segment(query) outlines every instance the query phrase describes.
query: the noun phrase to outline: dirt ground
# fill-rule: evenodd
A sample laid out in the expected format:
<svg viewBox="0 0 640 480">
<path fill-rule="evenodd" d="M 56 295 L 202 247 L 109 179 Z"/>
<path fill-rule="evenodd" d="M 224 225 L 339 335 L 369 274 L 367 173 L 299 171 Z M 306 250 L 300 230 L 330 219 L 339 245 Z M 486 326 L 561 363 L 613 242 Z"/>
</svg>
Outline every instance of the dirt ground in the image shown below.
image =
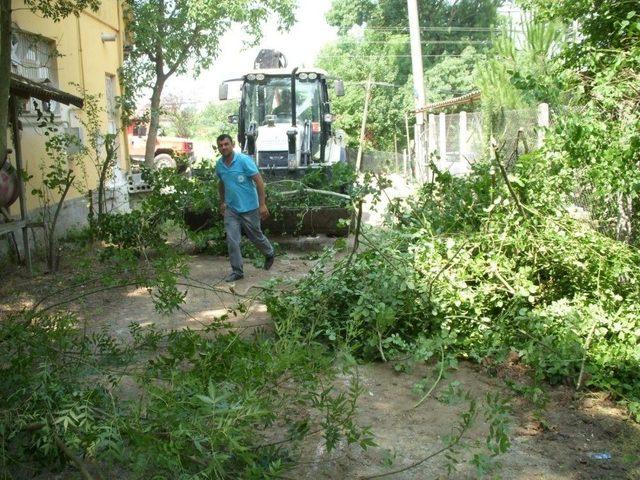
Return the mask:
<svg viewBox="0 0 640 480">
<path fill-rule="evenodd" d="M 490 392 L 499 391 L 513 398 L 502 379 L 518 373 L 498 369 L 491 377 L 482 366 L 462 362 L 458 369 L 440 382 L 429 399 L 416 409 L 411 408 L 418 398 L 411 387 L 427 373 L 427 366 L 405 373 L 396 373 L 391 364 L 366 364 L 358 367 L 359 380 L 364 390 L 359 402 L 358 423 L 372 427 L 377 446 L 364 451 L 358 447 L 342 445 L 327 454 L 321 436 L 311 437 L 304 447 L 302 464 L 286 477 L 301 479 L 356 479 L 400 469 L 421 460 L 442 446 L 443 437 L 451 433 L 465 404 L 445 401 L 447 388 L 454 381 L 480 401 Z M 628 420 L 625 412 L 602 395 L 576 395 L 569 387 L 549 388 L 550 399 L 541 421 L 535 417 L 533 406 L 522 397 L 514 397 L 511 403 L 510 451 L 502 456 L 490 477 L 517 480 L 535 480 L 640 479 L 640 426 Z M 303 276 L 314 264 L 311 254 L 299 250 L 305 244 L 298 242 L 285 255 L 278 257 L 272 270 L 267 272 L 246 262 L 244 279 L 231 285 L 220 282 L 229 269 L 227 258 L 198 255 L 191 256 L 186 302 L 182 311 L 169 315 L 160 315 L 155 311 L 146 290 L 133 288 L 99 293 L 75 301 L 72 306 L 88 331 L 106 330 L 121 338 L 128 338 L 128 324 L 134 322 L 146 326 L 153 324 L 162 329 L 195 328 L 211 322 L 242 301 L 259 293 L 261 283 L 276 277 L 294 279 Z M 3 277 L 0 287 L 0 316 L 18 308 L 32 306 L 40 297 L 72 281 L 74 272 L 68 268 L 59 274 L 28 279 L 17 272 Z M 423 479 L 446 478 L 445 459 L 440 455 L 412 469 L 385 477 L 396 479 Z M 248 332 L 253 328 L 269 328 L 269 318 L 265 305 L 252 300 L 247 314 L 230 318 L 233 325 Z M 468 441 L 482 443 L 486 438 L 487 427 L 481 416 L 468 435 Z M 477 478 L 466 462 L 462 462 L 458 472 L 448 477 L 456 479 Z M 346 387 L 351 379 L 345 376 L 338 379 Z M 610 458 L 598 459 L 596 454 L 607 454 Z"/>
<path fill-rule="evenodd" d="M 359 367 L 360 382 L 366 388 L 360 400 L 358 422 L 372 426 L 378 446 L 364 451 L 358 447 L 343 446 L 330 453 L 325 452 L 321 437 L 308 447 L 304 456 L 309 463 L 301 466 L 290 478 L 315 479 L 359 479 L 400 469 L 416 463 L 442 447 L 444 436 L 450 434 L 459 420 L 458 415 L 466 407 L 466 403 L 448 404 L 445 393 L 451 382 L 459 382 L 461 389 L 468 391 L 480 401 L 490 392 L 500 391 L 510 397 L 503 380 L 490 377 L 477 365 L 462 363 L 457 371 L 440 383 L 430 398 L 417 408 L 412 408 L 419 397 L 412 392 L 412 387 L 426 372 L 422 369 L 409 373 L 397 374 L 390 364 L 370 364 Z M 524 399 L 516 397 L 511 402 L 512 409 L 510 435 L 511 447 L 507 453 L 499 457 L 489 478 L 517 480 L 543 480 L 640 479 L 640 466 L 637 455 L 640 450 L 640 428 L 626 420 L 624 412 L 601 396 L 575 397 L 570 388 L 551 388 L 549 405 L 543 414 L 544 428 L 535 417 L 532 405 Z M 440 455 L 412 469 L 385 477 L 392 479 L 433 479 L 440 478 L 463 479 L 477 478 L 474 470 L 462 461 L 457 472 L 447 478 L 445 457 Z M 465 437 L 471 443 L 485 441 L 488 428 L 480 413 L 477 423 Z M 591 457 L 603 453 L 610 454 L 611 460 L 599 460 Z M 469 460 L 470 454 L 463 453 L 460 458 Z"/>
</svg>

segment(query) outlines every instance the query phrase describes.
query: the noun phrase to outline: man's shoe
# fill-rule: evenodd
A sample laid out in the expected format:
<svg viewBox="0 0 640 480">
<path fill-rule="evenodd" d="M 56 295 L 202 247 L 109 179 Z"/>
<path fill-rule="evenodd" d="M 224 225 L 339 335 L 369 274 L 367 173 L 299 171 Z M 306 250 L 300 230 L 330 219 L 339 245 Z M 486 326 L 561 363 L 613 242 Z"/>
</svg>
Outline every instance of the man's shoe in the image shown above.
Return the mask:
<svg viewBox="0 0 640 480">
<path fill-rule="evenodd" d="M 245 275 L 236 272 L 231 272 L 227 277 L 226 276 L 224 280 L 229 283 L 232 282 L 239 280 L 241 280 L 244 276 Z"/>
<path fill-rule="evenodd" d="M 265 270 L 269 270 L 272 266 L 273 265 L 275 256 L 273 255 L 265 257 L 265 259 L 263 267 Z"/>
</svg>

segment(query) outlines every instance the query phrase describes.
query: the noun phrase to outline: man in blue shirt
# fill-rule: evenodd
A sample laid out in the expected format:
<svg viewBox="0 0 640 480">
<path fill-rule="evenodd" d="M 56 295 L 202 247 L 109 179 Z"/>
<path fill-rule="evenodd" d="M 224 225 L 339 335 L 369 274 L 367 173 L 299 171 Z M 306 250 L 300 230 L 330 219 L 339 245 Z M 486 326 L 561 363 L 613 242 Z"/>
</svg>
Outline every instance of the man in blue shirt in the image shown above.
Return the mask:
<svg viewBox="0 0 640 480">
<path fill-rule="evenodd" d="M 219 185 L 220 209 L 223 215 L 232 272 L 224 279 L 229 283 L 243 278 L 243 264 L 240 246 L 242 229 L 247 236 L 265 256 L 264 269 L 269 270 L 273 264 L 274 258 L 274 251 L 272 246 L 261 230 L 260 221 L 268 218 L 269 214 L 265 201 L 265 190 L 264 183 L 256 165 L 252 158 L 241 153 L 234 152 L 234 143 L 230 135 L 224 134 L 217 137 L 217 147 L 222 156 L 218 160 L 216 164 L 216 173 L 220 180 Z"/>
</svg>

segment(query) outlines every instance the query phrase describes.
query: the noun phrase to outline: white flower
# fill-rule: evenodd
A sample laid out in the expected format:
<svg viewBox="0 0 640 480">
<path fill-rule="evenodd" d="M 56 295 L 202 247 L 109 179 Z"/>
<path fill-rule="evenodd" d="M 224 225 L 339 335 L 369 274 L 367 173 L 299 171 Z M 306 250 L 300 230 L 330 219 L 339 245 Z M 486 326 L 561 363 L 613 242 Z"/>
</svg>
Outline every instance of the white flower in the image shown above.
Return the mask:
<svg viewBox="0 0 640 480">
<path fill-rule="evenodd" d="M 165 186 L 160 189 L 159 192 L 162 195 L 169 195 L 177 192 L 174 186 Z"/>
</svg>

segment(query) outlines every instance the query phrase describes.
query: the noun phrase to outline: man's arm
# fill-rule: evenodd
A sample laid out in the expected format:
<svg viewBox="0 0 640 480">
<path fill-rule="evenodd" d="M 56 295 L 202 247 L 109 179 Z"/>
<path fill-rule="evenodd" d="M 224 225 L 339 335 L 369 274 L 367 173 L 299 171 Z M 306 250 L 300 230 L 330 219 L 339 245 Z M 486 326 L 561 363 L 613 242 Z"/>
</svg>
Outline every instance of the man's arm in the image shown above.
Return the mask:
<svg viewBox="0 0 640 480">
<path fill-rule="evenodd" d="M 266 205 L 266 199 L 265 188 L 263 180 L 259 172 L 251 177 L 254 182 L 256 186 L 259 200 L 259 210 L 261 219 L 264 220 L 269 217 L 269 212 Z"/>
</svg>

